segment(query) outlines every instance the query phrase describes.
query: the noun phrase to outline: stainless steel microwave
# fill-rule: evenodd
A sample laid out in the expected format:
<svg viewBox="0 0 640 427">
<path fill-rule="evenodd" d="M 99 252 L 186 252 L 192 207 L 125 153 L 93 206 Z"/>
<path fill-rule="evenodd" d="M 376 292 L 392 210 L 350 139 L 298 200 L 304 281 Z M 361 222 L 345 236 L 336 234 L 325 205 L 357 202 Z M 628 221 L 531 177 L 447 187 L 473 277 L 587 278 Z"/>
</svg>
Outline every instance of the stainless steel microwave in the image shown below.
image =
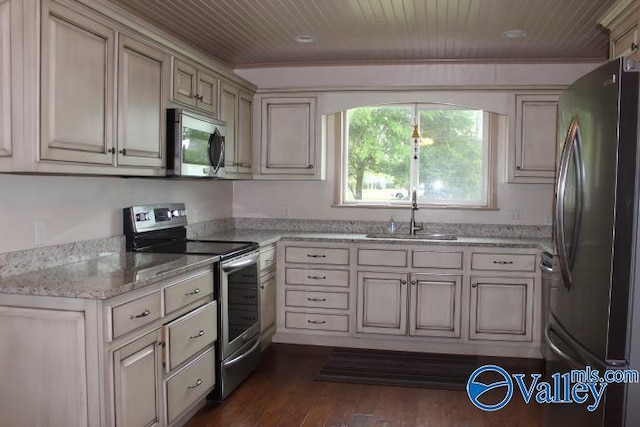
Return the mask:
<svg viewBox="0 0 640 427">
<path fill-rule="evenodd" d="M 217 120 L 181 109 L 167 109 L 167 176 L 184 177 L 221 178 L 225 177 L 225 123 Z"/>
</svg>

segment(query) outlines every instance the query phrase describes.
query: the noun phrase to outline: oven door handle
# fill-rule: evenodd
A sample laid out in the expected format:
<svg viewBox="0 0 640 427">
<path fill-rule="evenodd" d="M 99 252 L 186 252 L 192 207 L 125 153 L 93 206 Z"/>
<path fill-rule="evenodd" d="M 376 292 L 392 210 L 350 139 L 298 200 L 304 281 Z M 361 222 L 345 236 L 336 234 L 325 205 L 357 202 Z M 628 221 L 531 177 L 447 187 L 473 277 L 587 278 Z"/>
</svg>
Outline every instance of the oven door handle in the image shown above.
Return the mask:
<svg viewBox="0 0 640 427">
<path fill-rule="evenodd" d="M 258 257 L 256 256 L 257 257 L 253 257 L 246 259 L 241 260 L 236 262 L 232 261 L 227 264 L 228 263 L 226 263 L 222 265 L 222 269 L 225 271 L 229 271 L 233 269 L 240 268 L 253 264 L 257 263 Z"/>
<path fill-rule="evenodd" d="M 228 368 L 236 364 L 245 358 L 254 351 L 255 351 L 258 346 L 260 345 L 260 341 L 259 336 L 255 343 L 249 350 L 238 356 L 232 359 L 222 363 L 222 367 L 224 368 Z"/>
</svg>

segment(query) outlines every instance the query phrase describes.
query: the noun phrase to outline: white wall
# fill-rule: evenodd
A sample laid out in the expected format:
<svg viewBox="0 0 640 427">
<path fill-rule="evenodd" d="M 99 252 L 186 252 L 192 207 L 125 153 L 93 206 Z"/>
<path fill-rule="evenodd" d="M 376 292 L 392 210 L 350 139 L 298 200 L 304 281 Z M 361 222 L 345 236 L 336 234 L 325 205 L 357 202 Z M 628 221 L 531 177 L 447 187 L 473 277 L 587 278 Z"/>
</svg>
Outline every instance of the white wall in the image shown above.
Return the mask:
<svg viewBox="0 0 640 427">
<path fill-rule="evenodd" d="M 136 178 L 9 175 L 0 174 L 0 253 L 26 249 L 35 247 L 35 221 L 45 221 L 46 240 L 40 246 L 44 246 L 123 235 L 122 208 L 136 204 L 171 202 L 186 202 L 189 223 L 232 217 L 232 183 L 227 181 L 207 181 L 148 179 Z"/>
<path fill-rule="evenodd" d="M 450 97 L 453 103 L 484 108 L 502 114 L 508 114 L 513 108 L 513 97 L 491 90 L 509 90 L 515 88 L 535 88 L 560 89 L 600 64 L 593 63 L 574 64 L 431 64 L 413 65 L 258 68 L 235 70 L 240 75 L 261 88 L 254 106 L 259 109 L 260 92 L 267 93 L 276 91 L 317 93 L 319 114 L 327 114 L 358 105 L 364 105 L 384 98 L 386 102 L 413 100 L 420 101 Z M 408 221 L 409 215 L 408 209 L 401 210 L 389 208 L 349 208 L 332 206 L 334 199 L 334 142 L 328 138 L 327 157 L 327 180 L 320 182 L 275 182 L 255 181 L 234 183 L 234 217 L 284 218 L 284 208 L 289 207 L 290 217 L 298 219 L 386 220 L 393 216 L 400 221 Z M 505 182 L 507 131 L 500 140 L 497 156 L 497 210 L 471 211 L 444 209 L 421 209 L 417 214 L 417 220 L 426 222 L 543 225 L 550 225 L 553 194 L 553 186 L 549 184 L 509 184 Z M 254 124 L 254 134 L 259 138 L 259 119 Z M 512 214 L 522 211 L 523 216 L 518 220 L 512 219 Z M 372 90 L 382 88 L 389 92 L 382 94 Z M 460 90 L 469 92 L 460 96 Z"/>
</svg>

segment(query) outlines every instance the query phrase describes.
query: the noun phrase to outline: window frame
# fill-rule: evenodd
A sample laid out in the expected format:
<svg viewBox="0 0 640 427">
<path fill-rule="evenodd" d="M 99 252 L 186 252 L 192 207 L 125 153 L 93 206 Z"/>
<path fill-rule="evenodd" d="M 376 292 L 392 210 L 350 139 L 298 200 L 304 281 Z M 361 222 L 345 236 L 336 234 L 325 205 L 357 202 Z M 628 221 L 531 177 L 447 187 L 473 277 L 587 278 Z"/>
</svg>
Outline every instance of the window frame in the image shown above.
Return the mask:
<svg viewBox="0 0 640 427">
<path fill-rule="evenodd" d="M 334 207 L 392 208 L 405 209 L 411 205 L 410 199 L 392 200 L 383 202 L 363 201 L 353 201 L 345 199 L 346 194 L 348 174 L 347 136 L 346 119 L 348 110 L 363 107 L 388 106 L 414 106 L 414 112 L 419 114 L 419 105 L 423 105 L 450 107 L 464 109 L 475 109 L 482 110 L 485 114 L 483 132 L 488 139 L 487 143 L 484 147 L 487 157 L 487 161 L 483 163 L 484 171 L 483 175 L 486 182 L 486 203 L 481 204 L 475 203 L 454 203 L 426 202 L 424 198 L 418 197 L 418 205 L 427 208 L 467 210 L 495 210 L 497 197 L 496 184 L 497 174 L 496 161 L 497 149 L 500 137 L 500 117 L 505 116 L 482 108 L 472 107 L 442 102 L 421 102 L 394 102 L 351 106 L 334 114 L 335 122 L 334 130 L 335 146 L 335 172 Z M 410 165 L 410 182 L 418 177 L 418 163 L 408 158 Z"/>
</svg>

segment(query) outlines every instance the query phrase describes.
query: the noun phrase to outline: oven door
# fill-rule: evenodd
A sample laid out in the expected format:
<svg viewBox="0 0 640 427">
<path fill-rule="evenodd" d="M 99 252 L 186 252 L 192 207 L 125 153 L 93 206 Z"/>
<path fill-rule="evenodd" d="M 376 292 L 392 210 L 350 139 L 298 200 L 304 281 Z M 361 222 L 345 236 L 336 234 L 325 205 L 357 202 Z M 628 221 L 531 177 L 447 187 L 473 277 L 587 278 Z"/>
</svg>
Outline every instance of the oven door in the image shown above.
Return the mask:
<svg viewBox="0 0 640 427">
<path fill-rule="evenodd" d="M 220 358 L 223 362 L 238 351 L 259 334 L 260 328 L 259 315 L 258 280 L 258 251 L 257 251 L 222 262 L 220 268 L 221 275 L 219 300 L 220 306 L 220 337 L 222 341 L 220 345 Z"/>
</svg>

